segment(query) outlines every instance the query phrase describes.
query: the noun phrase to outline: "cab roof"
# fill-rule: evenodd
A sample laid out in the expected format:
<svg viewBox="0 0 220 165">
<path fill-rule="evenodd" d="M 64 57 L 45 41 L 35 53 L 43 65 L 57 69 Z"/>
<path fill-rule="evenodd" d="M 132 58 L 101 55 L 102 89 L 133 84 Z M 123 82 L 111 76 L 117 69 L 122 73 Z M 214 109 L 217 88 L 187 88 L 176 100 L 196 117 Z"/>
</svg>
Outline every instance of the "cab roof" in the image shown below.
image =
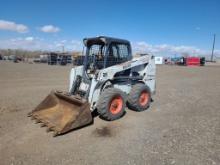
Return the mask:
<svg viewBox="0 0 220 165">
<path fill-rule="evenodd" d="M 84 38 L 83 41 L 85 46 L 90 46 L 88 45 L 97 44 L 95 43 L 99 44 L 104 43 L 104 44 L 108 44 L 112 42 L 124 44 L 126 44 L 130 45 L 130 42 L 127 40 L 116 38 L 109 37 L 105 36 L 97 36 L 99 37 L 88 38 Z"/>
</svg>

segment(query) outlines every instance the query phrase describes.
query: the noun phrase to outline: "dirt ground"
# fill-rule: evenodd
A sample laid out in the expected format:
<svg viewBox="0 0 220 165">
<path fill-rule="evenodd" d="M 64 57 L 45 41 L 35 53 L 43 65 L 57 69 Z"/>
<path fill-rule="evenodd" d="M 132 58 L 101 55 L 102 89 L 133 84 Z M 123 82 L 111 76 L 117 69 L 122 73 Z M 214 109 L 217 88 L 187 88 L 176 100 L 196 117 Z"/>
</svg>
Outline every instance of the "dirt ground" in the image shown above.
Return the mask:
<svg viewBox="0 0 220 165">
<path fill-rule="evenodd" d="M 143 112 L 135 112 L 128 110 L 124 117 L 116 121 L 108 122 L 96 117 L 93 125 L 84 128 L 64 135 L 53 138 L 51 133 L 46 133 L 45 128 L 41 128 L 27 117 L 27 113 L 29 112 L 53 89 L 67 90 L 70 66 L 49 66 L 45 64 L 29 64 L 6 62 L 0 61 L 0 165 L 7 165 L 11 164 L 18 165 L 46 165 L 93 164 L 146 164 L 159 165 L 163 164 L 192 165 L 216 165 L 220 164 L 220 66 L 191 67 L 165 66 L 159 66 L 157 69 L 157 94 L 153 97 L 154 101 L 149 109 Z"/>
</svg>

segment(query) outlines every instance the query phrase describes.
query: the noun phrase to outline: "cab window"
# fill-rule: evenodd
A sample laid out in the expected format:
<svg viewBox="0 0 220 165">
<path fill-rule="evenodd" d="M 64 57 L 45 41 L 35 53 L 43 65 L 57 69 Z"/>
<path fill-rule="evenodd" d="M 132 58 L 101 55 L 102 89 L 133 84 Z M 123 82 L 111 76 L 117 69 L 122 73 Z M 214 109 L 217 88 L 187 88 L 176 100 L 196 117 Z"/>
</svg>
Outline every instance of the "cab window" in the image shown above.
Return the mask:
<svg viewBox="0 0 220 165">
<path fill-rule="evenodd" d="M 113 43 L 111 44 L 110 44 L 109 48 L 108 55 L 106 63 L 107 68 L 108 67 L 118 64 L 128 61 L 129 55 L 129 48 L 127 44 L 123 44 Z"/>
</svg>

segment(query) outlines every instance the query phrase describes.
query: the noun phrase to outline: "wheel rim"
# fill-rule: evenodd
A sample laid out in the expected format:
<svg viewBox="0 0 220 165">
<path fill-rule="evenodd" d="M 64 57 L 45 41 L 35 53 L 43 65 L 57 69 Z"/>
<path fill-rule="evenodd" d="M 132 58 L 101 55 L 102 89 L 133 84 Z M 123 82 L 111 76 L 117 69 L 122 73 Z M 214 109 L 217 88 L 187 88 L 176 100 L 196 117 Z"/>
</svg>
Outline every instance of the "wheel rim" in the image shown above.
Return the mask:
<svg viewBox="0 0 220 165">
<path fill-rule="evenodd" d="M 112 114 L 117 114 L 122 110 L 123 104 L 123 100 L 121 96 L 117 96 L 113 98 L 110 104 L 110 108 L 109 109 Z"/>
<path fill-rule="evenodd" d="M 139 98 L 139 102 L 141 106 L 146 106 L 149 100 L 149 93 L 147 91 L 143 91 L 140 96 Z"/>
</svg>

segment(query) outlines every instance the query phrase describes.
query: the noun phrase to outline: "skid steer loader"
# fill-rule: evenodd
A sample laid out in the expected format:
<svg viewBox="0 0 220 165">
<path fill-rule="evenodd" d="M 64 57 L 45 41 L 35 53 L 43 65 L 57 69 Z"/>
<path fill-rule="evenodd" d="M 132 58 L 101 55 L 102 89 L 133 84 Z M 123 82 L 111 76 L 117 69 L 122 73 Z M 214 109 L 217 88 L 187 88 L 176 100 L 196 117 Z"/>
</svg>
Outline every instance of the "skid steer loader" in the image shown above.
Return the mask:
<svg viewBox="0 0 220 165">
<path fill-rule="evenodd" d="M 146 55 L 138 57 L 132 57 L 132 52 L 130 42 L 126 40 L 100 36 L 101 37 L 89 38 L 85 38 L 83 41 L 86 48 L 85 51 L 84 64 L 81 66 L 72 67 L 70 74 L 70 83 L 68 92 L 57 91 L 53 91 L 28 115 L 30 116 L 43 126 L 48 126 L 47 131 L 54 131 L 54 136 L 65 133 L 69 131 L 93 123 L 93 118 L 91 112 L 96 110 L 102 119 L 109 120 L 113 120 L 118 119 L 123 116 L 126 106 L 135 111 L 141 111 L 145 110 L 149 107 L 151 100 L 151 96 L 155 91 L 155 71 L 156 69 L 153 55 Z"/>
</svg>

